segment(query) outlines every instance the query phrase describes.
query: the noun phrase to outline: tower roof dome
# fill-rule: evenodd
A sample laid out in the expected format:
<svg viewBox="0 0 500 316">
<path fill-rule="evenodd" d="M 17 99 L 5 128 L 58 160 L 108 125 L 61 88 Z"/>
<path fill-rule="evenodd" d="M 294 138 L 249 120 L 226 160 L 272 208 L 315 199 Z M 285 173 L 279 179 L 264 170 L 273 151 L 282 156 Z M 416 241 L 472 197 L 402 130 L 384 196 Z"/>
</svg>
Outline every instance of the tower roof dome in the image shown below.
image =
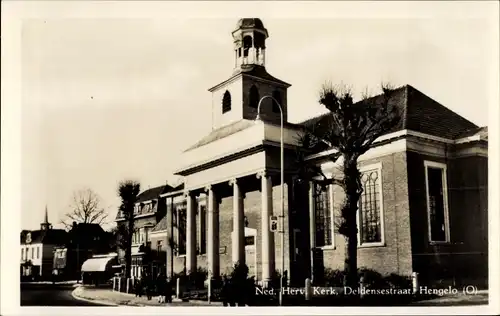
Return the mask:
<svg viewBox="0 0 500 316">
<path fill-rule="evenodd" d="M 254 28 L 259 29 L 266 31 L 262 21 L 258 18 L 242 18 L 237 21 L 236 29 Z"/>
</svg>

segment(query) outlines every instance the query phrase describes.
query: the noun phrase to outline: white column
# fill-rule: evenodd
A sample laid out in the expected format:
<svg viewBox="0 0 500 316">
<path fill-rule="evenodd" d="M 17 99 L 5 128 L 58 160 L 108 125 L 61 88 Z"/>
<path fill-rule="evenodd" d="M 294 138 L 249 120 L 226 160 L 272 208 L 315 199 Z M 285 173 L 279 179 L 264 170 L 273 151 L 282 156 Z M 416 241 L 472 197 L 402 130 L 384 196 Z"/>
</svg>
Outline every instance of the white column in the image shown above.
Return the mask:
<svg viewBox="0 0 500 316">
<path fill-rule="evenodd" d="M 233 225 L 232 248 L 232 256 L 233 264 L 237 262 L 245 263 L 244 233 L 244 195 L 241 191 L 240 182 L 242 180 L 234 179 L 228 182 L 233 186 Z"/>
<path fill-rule="evenodd" d="M 216 194 L 214 191 L 213 186 L 207 186 L 205 189 L 208 195 L 207 199 L 208 219 L 207 227 L 208 231 L 207 242 L 207 250 L 208 270 L 212 279 L 218 279 L 220 271 L 219 266 L 219 239 L 218 206 L 218 202 Z"/>
<path fill-rule="evenodd" d="M 186 193 L 187 205 L 186 245 L 186 273 L 188 274 L 196 271 L 197 266 L 196 265 L 196 215 L 196 202 L 195 195 L 191 192 Z"/>
<path fill-rule="evenodd" d="M 261 179 L 261 198 L 262 202 L 261 217 L 262 245 L 262 279 L 264 286 L 270 281 L 275 269 L 275 252 L 274 235 L 270 230 L 270 216 L 273 215 L 272 180 L 267 172 L 261 172 L 256 175 Z"/>
</svg>

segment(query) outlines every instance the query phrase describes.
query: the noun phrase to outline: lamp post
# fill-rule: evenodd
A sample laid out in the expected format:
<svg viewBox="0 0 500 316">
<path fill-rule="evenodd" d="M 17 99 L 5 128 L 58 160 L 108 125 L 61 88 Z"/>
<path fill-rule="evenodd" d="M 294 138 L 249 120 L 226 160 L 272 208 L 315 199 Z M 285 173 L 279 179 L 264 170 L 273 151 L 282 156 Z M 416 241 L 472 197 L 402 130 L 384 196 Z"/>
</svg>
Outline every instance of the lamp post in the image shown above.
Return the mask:
<svg viewBox="0 0 500 316">
<path fill-rule="evenodd" d="M 279 294 L 279 303 L 281 307 L 283 303 L 283 289 L 284 267 L 284 258 L 285 260 L 284 251 L 284 155 L 283 118 L 283 112 L 281 104 L 272 96 L 267 95 L 262 97 L 259 101 L 257 108 L 257 120 L 260 120 L 260 109 L 263 99 L 270 98 L 277 104 L 280 111 L 280 147 L 281 155 L 280 153 L 281 173 L 281 199 L 280 197 L 281 203 L 281 229 L 280 233 L 281 245 L 280 244 L 282 260 L 281 261 L 280 289 Z"/>
</svg>

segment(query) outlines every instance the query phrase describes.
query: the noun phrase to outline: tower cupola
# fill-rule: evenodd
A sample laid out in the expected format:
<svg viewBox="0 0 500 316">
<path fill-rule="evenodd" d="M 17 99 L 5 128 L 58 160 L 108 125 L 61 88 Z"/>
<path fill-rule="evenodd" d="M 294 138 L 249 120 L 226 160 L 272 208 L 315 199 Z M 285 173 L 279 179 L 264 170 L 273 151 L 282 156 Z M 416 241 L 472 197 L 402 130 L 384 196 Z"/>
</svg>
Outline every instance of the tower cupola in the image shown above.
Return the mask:
<svg viewBox="0 0 500 316">
<path fill-rule="evenodd" d="M 268 37 L 268 32 L 259 18 L 242 18 L 237 23 L 236 28 L 232 33 L 234 41 L 235 57 L 235 71 L 242 70 L 246 67 L 257 65 L 265 67 L 265 48 L 266 50 L 265 42 Z"/>
</svg>

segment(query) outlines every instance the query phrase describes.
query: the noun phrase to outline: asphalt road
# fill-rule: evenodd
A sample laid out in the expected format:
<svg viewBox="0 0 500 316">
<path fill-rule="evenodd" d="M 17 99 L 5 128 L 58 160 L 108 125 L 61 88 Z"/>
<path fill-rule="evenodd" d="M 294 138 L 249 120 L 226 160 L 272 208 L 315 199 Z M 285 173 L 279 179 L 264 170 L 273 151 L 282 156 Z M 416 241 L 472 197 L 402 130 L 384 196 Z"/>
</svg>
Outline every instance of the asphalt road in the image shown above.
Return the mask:
<svg viewBox="0 0 500 316">
<path fill-rule="evenodd" d="M 62 284 L 21 284 L 21 290 L 20 294 L 21 298 L 21 306 L 101 306 L 103 305 L 83 301 L 75 299 L 71 294 L 74 289 L 72 285 Z"/>
</svg>

